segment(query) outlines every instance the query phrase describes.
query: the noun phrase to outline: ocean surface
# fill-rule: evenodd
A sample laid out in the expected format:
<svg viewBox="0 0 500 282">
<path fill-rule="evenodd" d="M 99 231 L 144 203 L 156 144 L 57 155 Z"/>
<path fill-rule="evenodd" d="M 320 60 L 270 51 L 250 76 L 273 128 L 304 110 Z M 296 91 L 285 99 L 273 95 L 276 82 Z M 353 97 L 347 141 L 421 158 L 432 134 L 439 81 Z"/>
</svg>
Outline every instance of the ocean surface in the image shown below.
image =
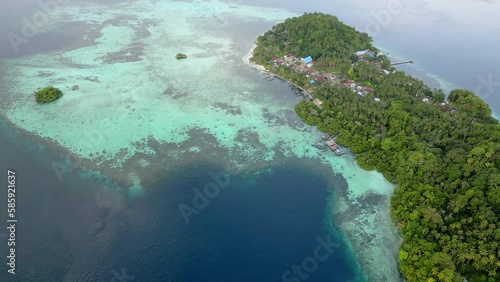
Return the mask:
<svg viewBox="0 0 500 282">
<path fill-rule="evenodd" d="M 301 99 L 287 84 L 277 80 L 271 81 L 247 64 L 247 54 L 257 36 L 285 18 L 312 11 L 333 13 L 346 23 L 368 32 L 393 60 L 412 59 L 417 63 L 400 68 L 434 86 L 448 90 L 461 86 L 477 92 L 498 113 L 500 109 L 500 82 L 499 27 L 495 14 L 500 8 L 499 2 L 442 1 L 438 4 L 424 1 L 408 1 L 395 10 L 395 1 L 310 1 L 306 3 L 283 1 L 64 1 L 40 6 L 37 1 L 26 0 L 3 5 L 0 15 L 0 113 L 1 170 L 14 169 L 17 174 L 17 274 L 11 277 L 5 266 L 0 271 L 0 281 L 383 281 L 399 281 L 396 259 L 400 239 L 388 213 L 390 197 L 394 188 L 380 174 L 361 170 L 349 154 L 339 158 L 312 147 L 321 133 L 299 121 L 292 108 Z M 65 96 L 52 107 L 41 108 L 32 102 L 32 91 L 48 82 L 65 90 Z M 41 21 L 31 38 L 24 36 L 25 19 Z M 190 56 L 184 63 L 177 62 L 172 56 L 181 50 Z M 6 261 L 7 245 L 0 231 L 0 254 Z M 23 36 L 26 41 L 13 45 L 8 33 Z M 0 222 L 6 223 L 6 211 L 1 211 Z M 315 253 L 318 248 L 323 255 L 319 261 Z M 80 89 L 69 90 L 75 83 Z"/>
<path fill-rule="evenodd" d="M 8 137 L 13 130 L 1 125 L 2 143 L 11 149 L 4 155 L 11 165 L 2 164 L 1 169 L 15 168 L 18 176 L 18 218 L 20 227 L 17 233 L 19 264 L 14 279 L 2 271 L 0 278 L 4 281 L 281 281 L 283 273 L 294 265 L 301 265 L 303 260 L 314 255 L 314 251 L 320 244 L 318 240 L 335 242 L 331 254 L 325 251 L 320 254 L 329 256 L 317 266 L 309 281 L 364 281 L 348 246 L 331 224 L 331 219 L 327 217 L 332 189 L 323 176 L 299 165 L 264 169 L 251 173 L 226 177 L 221 168 L 209 163 L 195 163 L 169 171 L 144 196 L 134 200 L 128 200 L 121 190 L 101 190 L 107 185 L 96 179 L 82 181 L 78 174 L 68 174 L 62 184 L 53 174 L 52 169 L 43 164 L 62 158 L 55 153 L 51 153 L 22 140 L 18 136 Z M 193 207 L 194 189 L 202 190 L 207 183 L 216 183 L 209 173 L 220 174 L 223 186 L 218 197 L 209 200 L 207 205 L 198 214 L 188 215 L 188 225 L 178 208 L 180 202 Z"/>
</svg>

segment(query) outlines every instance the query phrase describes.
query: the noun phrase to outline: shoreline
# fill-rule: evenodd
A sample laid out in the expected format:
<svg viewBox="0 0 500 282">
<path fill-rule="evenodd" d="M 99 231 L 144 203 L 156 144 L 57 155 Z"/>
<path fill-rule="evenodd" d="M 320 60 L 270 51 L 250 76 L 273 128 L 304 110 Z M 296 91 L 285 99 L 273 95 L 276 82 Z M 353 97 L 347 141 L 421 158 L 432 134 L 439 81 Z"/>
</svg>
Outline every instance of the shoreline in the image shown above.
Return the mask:
<svg viewBox="0 0 500 282">
<path fill-rule="evenodd" d="M 351 81 L 339 80 L 356 92 L 356 88 L 361 91 L 365 83 L 374 88 L 374 100 L 354 101 L 347 91 L 341 91 L 337 88 L 312 86 L 310 91 L 321 89 L 321 95 L 327 102 L 324 112 L 311 103 L 301 103 L 296 107 L 296 113 L 306 121 L 333 134 L 339 132 L 347 144 L 360 148 L 357 165 L 382 173 L 399 189 L 390 193 L 384 214 L 381 218 L 385 219 L 389 216 L 392 228 L 385 232 L 376 227 L 373 234 L 378 237 L 393 231 L 394 227 L 402 243 L 391 246 L 399 246 L 394 259 L 401 278 L 410 277 L 417 280 L 443 278 L 434 270 L 440 264 L 434 260 L 433 250 L 425 242 L 431 242 L 438 250 L 447 256 L 449 276 L 454 278 L 473 277 L 496 277 L 494 272 L 481 258 L 489 254 L 473 249 L 474 260 L 465 262 L 454 255 L 455 242 L 441 241 L 438 235 L 446 234 L 446 228 L 456 231 L 451 221 L 432 222 L 422 221 L 407 210 L 426 214 L 429 202 L 424 198 L 409 202 L 405 200 L 416 193 L 422 193 L 425 184 L 435 190 L 431 192 L 429 198 L 446 190 L 443 200 L 451 201 L 470 188 L 464 187 L 451 191 L 445 183 L 456 180 L 457 176 L 449 174 L 446 165 L 454 164 L 458 175 L 473 183 L 472 187 L 484 188 L 476 180 L 480 172 L 486 175 L 495 171 L 477 169 L 477 175 L 467 175 L 468 167 L 463 165 L 463 160 L 444 154 L 460 148 L 491 145 L 488 130 L 498 131 L 498 116 L 482 96 L 465 89 L 453 89 L 447 97 L 441 88 L 432 90 L 423 80 L 415 77 L 402 70 L 390 76 L 394 64 L 385 56 L 379 57 L 371 53 L 372 61 L 356 59 L 367 58 L 366 51 L 351 53 L 360 48 L 362 40 L 353 41 L 354 35 L 348 41 L 352 50 L 336 49 L 332 52 L 318 51 L 316 60 L 323 63 L 310 70 L 293 67 L 298 57 L 305 57 L 309 51 L 302 49 L 301 41 L 310 39 L 315 45 L 309 45 L 307 49 L 322 50 L 320 46 L 335 43 L 335 32 L 328 33 L 330 41 L 322 41 L 316 37 L 290 33 L 290 29 L 299 29 L 314 17 L 305 14 L 301 19 L 291 20 L 273 28 L 265 37 L 258 40 L 260 54 L 256 60 L 269 68 L 270 72 L 276 72 L 307 86 L 309 78 L 312 85 L 322 72 L 339 60 L 344 63 L 336 65 L 335 70 L 341 70 L 341 77 L 347 74 Z M 459 219 L 472 221 L 485 214 L 493 212 L 491 220 L 495 221 L 494 208 L 495 199 L 478 198 L 478 202 L 488 207 L 484 209 L 471 208 L 471 215 L 460 215 Z M 360 241 L 358 232 L 362 233 L 363 226 L 352 226 L 356 220 L 350 220 L 345 226 L 337 224 L 355 245 Z M 414 137 L 415 147 L 401 145 L 387 146 L 397 137 L 400 130 L 402 139 Z M 398 154 L 412 155 L 416 152 L 422 156 L 429 156 L 434 162 L 397 159 Z M 449 137 L 454 143 L 443 144 L 447 137 L 428 137 L 430 132 L 447 130 L 455 128 L 455 132 L 449 130 Z M 360 263 L 370 268 L 377 263 L 364 260 L 367 253 L 355 246 Z M 468 234 L 471 240 L 482 240 L 494 249 L 494 238 Z M 402 115 L 388 117 L 385 123 L 380 121 L 395 104 Z M 476 138 L 470 139 L 469 131 L 472 125 L 467 122 L 478 120 Z M 430 128 L 425 125 L 436 119 L 443 120 L 439 125 Z M 371 38 L 367 37 L 367 50 L 378 50 L 372 43 Z M 402 116 L 416 120 L 403 124 L 397 124 Z M 416 229 L 428 231 L 422 233 L 422 237 L 413 236 Z M 443 216 L 456 210 L 449 207 L 441 212 Z M 494 168 L 496 160 L 487 154 L 487 159 Z M 301 66 L 312 61 L 310 56 L 300 62 Z M 369 214 L 365 212 L 362 218 L 373 223 Z M 369 275 L 370 279 L 380 278 L 385 276 Z M 460 114 L 458 118 L 451 116 L 457 110 Z M 425 256 L 414 248 L 426 250 Z M 414 148 L 430 147 L 429 151 Z M 385 104 L 375 104 L 386 98 Z M 361 207 L 353 207 L 358 214 Z M 377 135 L 373 141 L 368 135 Z M 471 265 L 475 266 L 476 272 L 471 271 Z M 433 116 L 425 113 L 434 110 Z M 426 174 L 433 175 L 431 182 Z M 459 225 L 458 232 L 464 232 Z M 390 151 L 383 155 L 380 151 Z M 327 16 L 321 13 L 318 18 Z M 332 210 L 339 208 L 334 204 Z M 364 93 L 357 92 L 362 98 Z M 358 188 L 352 185 L 351 190 Z M 457 267 L 462 263 L 464 268 Z M 317 29 L 324 26 L 318 24 Z M 388 241 L 386 249 L 391 245 Z M 314 103 L 321 108 L 320 103 Z"/>
<path fill-rule="evenodd" d="M 492 110 L 492 117 L 500 121 L 500 114 L 497 113 Z"/>
<path fill-rule="evenodd" d="M 368 204 L 360 204 L 357 199 L 353 201 L 349 194 L 349 187 L 345 187 L 345 191 L 338 191 L 335 189 L 332 193 L 336 196 L 332 197 L 333 202 L 329 203 L 330 211 L 332 217 L 329 223 L 342 233 L 343 238 L 347 241 L 364 277 L 368 279 L 377 279 L 386 280 L 385 273 L 381 273 L 379 265 L 376 261 L 378 255 L 381 250 L 383 254 L 392 253 L 392 258 L 396 260 L 396 266 L 399 248 L 403 241 L 395 223 L 390 216 L 391 200 L 393 192 L 389 195 L 385 196 L 380 195 L 382 199 L 379 203 L 374 205 Z M 351 221 L 370 221 L 370 216 L 374 216 L 373 221 L 381 221 L 391 227 L 388 229 L 381 229 L 380 236 L 381 245 L 383 250 L 373 247 L 370 252 L 365 252 L 368 248 L 365 239 L 366 233 L 366 226 L 359 225 L 353 228 L 350 225 Z M 312 96 L 310 92 L 296 85 L 287 79 L 271 72 L 263 66 L 252 61 L 253 52 L 257 45 L 255 42 L 252 47 L 246 55 L 246 63 L 255 70 L 280 78 L 291 86 L 296 87 Z M 396 236 L 399 240 L 392 248 L 383 244 L 391 235 Z M 372 215 L 377 213 L 376 211 L 372 214 L 362 214 L 365 209 L 375 209 L 380 206 L 384 212 L 385 211 L 383 215 Z M 354 154 L 349 151 L 344 156 L 352 159 L 353 165 L 362 170 L 357 163 Z M 398 266 L 395 270 L 397 272 L 399 280 L 402 281 L 399 268 Z M 342 172 L 331 171 L 345 178 Z M 346 211 L 344 205 L 348 206 Z"/>
<path fill-rule="evenodd" d="M 273 76 L 276 77 L 285 81 L 292 86 L 299 89 L 304 92 L 313 97 L 310 91 L 304 88 L 277 74 L 273 73 L 265 68 L 265 67 L 254 62 L 250 59 L 253 57 L 253 52 L 257 46 L 255 42 L 252 47 L 248 53 L 247 54 L 246 59 L 246 63 L 253 68 L 262 72 Z"/>
</svg>

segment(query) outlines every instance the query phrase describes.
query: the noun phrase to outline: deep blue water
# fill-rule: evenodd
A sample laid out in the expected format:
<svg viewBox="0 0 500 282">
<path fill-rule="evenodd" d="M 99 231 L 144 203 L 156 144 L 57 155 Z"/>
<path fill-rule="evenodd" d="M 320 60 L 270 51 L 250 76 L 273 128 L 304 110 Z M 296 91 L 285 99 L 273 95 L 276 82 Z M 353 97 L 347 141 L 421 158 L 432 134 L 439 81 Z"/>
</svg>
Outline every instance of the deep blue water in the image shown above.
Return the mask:
<svg viewBox="0 0 500 282">
<path fill-rule="evenodd" d="M 5 272 L 6 241 L 0 242 L 0 252 L 3 259 L 0 281 L 114 281 L 158 281 L 282 281 L 282 275 L 294 265 L 302 265 L 305 258 L 314 257 L 314 250 L 319 247 L 319 254 L 325 261 L 317 261 L 317 266 L 309 259 L 306 263 L 312 273 L 303 272 L 308 281 L 360 281 L 358 269 L 352 255 L 339 234 L 332 229 L 329 216 L 331 190 L 323 176 L 298 166 L 262 170 L 259 174 L 230 175 L 227 185 L 195 215 L 190 215 L 188 225 L 179 210 L 180 203 L 193 207 L 194 189 L 202 190 L 209 183 L 215 183 L 209 174 L 221 172 L 218 167 L 207 163 L 192 164 L 166 173 L 154 188 L 149 186 L 143 197 L 133 200 L 125 200 L 121 205 L 97 200 L 96 195 L 110 185 L 91 179 L 82 180 L 77 173 L 66 173 L 60 183 L 51 166 L 53 161 L 63 162 L 62 156 L 22 139 L 14 130 L 0 124 L 0 140 L 3 144 L 1 170 L 15 168 L 18 175 L 18 188 L 17 273 L 14 279 Z M 317 239 L 338 244 L 327 250 Z M 1 223 L 5 222 L 5 202 L 1 201 Z M 305 281 L 291 272 L 288 281 Z M 117 193 L 114 198 L 126 199 L 123 194 Z"/>
<path fill-rule="evenodd" d="M 127 225 L 120 231 L 113 246 L 115 264 L 121 264 L 132 275 L 146 281 L 158 280 L 165 281 L 282 281 L 282 274 L 296 264 L 300 265 L 305 258 L 313 256 L 315 248 L 319 246 L 318 237 L 326 241 L 332 234 L 325 219 L 328 213 L 326 209 L 329 195 L 327 184 L 324 179 L 300 168 L 274 169 L 271 175 L 263 175 L 259 177 L 231 177 L 229 186 L 220 191 L 218 196 L 208 201 L 208 205 L 197 214 L 189 217 L 190 223 L 186 224 L 178 208 L 180 202 L 193 207 L 193 188 L 202 189 L 206 184 L 212 182 L 208 172 L 218 170 L 205 163 L 177 169 L 175 177 L 167 179 L 145 198 L 133 203 L 131 208 L 146 214 L 146 223 L 140 226 Z M 318 263 L 317 270 L 310 274 L 307 281 L 353 281 L 356 269 L 352 265 L 348 249 L 336 235 L 332 240 L 340 244 L 326 260 Z"/>
</svg>

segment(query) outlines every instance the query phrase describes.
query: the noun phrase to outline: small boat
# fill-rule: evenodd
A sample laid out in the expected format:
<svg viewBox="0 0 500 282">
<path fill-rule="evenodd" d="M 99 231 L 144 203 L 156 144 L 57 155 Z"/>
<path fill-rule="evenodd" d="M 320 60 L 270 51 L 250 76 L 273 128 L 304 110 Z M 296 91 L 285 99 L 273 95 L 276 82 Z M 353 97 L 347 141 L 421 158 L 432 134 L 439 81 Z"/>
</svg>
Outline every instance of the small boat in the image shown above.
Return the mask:
<svg viewBox="0 0 500 282">
<path fill-rule="evenodd" d="M 322 135 L 322 138 L 326 140 L 330 139 L 331 136 L 330 135 L 326 133 L 327 134 Z"/>
</svg>

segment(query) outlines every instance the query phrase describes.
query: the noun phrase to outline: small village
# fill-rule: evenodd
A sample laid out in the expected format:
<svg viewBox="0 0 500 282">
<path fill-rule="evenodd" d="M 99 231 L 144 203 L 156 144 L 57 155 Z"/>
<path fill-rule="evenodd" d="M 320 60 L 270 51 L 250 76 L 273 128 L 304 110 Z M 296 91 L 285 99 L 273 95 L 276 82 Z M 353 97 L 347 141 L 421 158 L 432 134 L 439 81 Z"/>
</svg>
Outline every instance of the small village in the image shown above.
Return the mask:
<svg viewBox="0 0 500 282">
<path fill-rule="evenodd" d="M 323 83 L 327 82 L 331 84 L 350 88 L 352 92 L 362 97 L 366 96 L 374 90 L 370 87 L 361 85 L 353 80 L 345 80 L 343 76 L 335 73 L 329 73 L 316 70 L 313 69 L 313 60 L 311 56 L 300 58 L 296 57 L 291 54 L 287 54 L 281 58 L 272 58 L 269 63 L 273 69 L 284 66 L 291 69 L 294 72 L 304 73 L 305 77 L 309 79 L 309 83 L 304 88 L 292 83 L 296 87 L 304 91 L 304 96 L 315 103 L 320 109 L 323 103 L 319 98 L 314 98 L 312 90 L 308 86 L 318 83 Z M 335 136 L 331 136 L 326 134 L 321 137 L 326 141 L 326 146 L 332 150 L 337 156 L 343 155 L 345 152 L 335 141 Z M 355 52 L 361 62 L 366 56 L 374 58 L 374 54 L 368 50 Z M 383 69 L 379 62 L 375 62 L 381 72 L 387 74 L 391 73 L 387 70 Z M 319 149 L 323 149 L 321 143 L 325 141 L 319 141 L 313 146 Z M 374 97 L 375 102 L 380 102 L 379 97 Z M 275 79 L 271 76 L 268 76 L 267 79 Z M 273 75 L 279 77 L 279 76 L 273 73 Z"/>
<path fill-rule="evenodd" d="M 320 71 L 313 68 L 314 64 L 312 57 L 308 56 L 303 58 L 299 58 L 291 54 L 287 54 L 281 58 L 272 58 L 269 63 L 273 70 L 266 70 L 271 74 L 266 77 L 270 81 L 277 77 L 288 81 L 288 80 L 276 74 L 275 68 L 285 67 L 294 72 L 302 73 L 309 79 L 309 83 L 302 87 L 289 81 L 294 86 L 303 91 L 303 95 L 321 109 L 324 102 L 313 96 L 313 92 L 310 86 L 320 83 L 329 83 L 333 85 L 350 88 L 351 92 L 363 97 L 371 96 L 375 102 L 381 102 L 381 99 L 372 95 L 373 89 L 370 87 L 362 84 L 337 73 Z M 391 72 L 382 67 L 381 63 L 377 61 L 370 62 L 369 58 L 375 58 L 375 55 L 369 50 L 354 52 L 358 59 L 358 63 L 364 62 L 369 64 L 372 63 L 376 65 L 381 74 L 387 75 Z M 322 138 L 326 140 L 326 145 L 335 152 L 337 156 L 341 155 L 345 153 L 339 145 L 335 143 L 335 137 L 323 135 Z M 423 96 L 421 100 L 426 103 L 433 103 L 429 97 Z M 392 65 L 397 65 L 415 62 L 411 61 L 405 61 L 393 63 Z M 438 106 L 446 107 L 448 103 L 446 101 L 435 105 Z M 314 146 L 320 149 L 319 140 Z"/>
<path fill-rule="evenodd" d="M 334 85 L 342 86 L 350 88 L 353 93 L 355 93 L 361 97 L 365 97 L 373 92 L 372 88 L 368 86 L 363 86 L 362 84 L 351 79 L 346 79 L 343 75 L 339 75 L 335 73 L 329 73 L 316 70 L 313 67 L 314 63 L 312 57 L 308 56 L 304 58 L 300 58 L 296 57 L 291 54 L 287 54 L 281 58 L 272 58 L 269 63 L 273 69 L 281 67 L 285 67 L 289 68 L 294 72 L 304 73 L 309 80 L 309 84 L 304 87 L 301 87 L 292 83 L 296 87 L 304 91 L 304 95 L 315 103 L 320 108 L 323 102 L 312 95 L 313 91 L 308 87 L 313 84 L 328 82 Z M 355 52 L 355 54 L 358 58 L 358 62 L 372 63 L 376 65 L 378 70 L 382 73 L 386 75 L 390 74 L 390 71 L 384 69 L 379 61 L 371 62 L 367 58 L 375 58 L 375 55 L 369 50 Z M 431 98 L 430 97 L 422 96 L 420 101 L 427 103 L 432 103 Z M 410 60 L 408 61 L 404 61 L 392 63 L 391 65 L 398 65 L 410 63 L 414 63 L 414 61 Z M 446 107 L 448 103 L 445 101 L 435 105 L 438 106 Z M 382 100 L 377 97 L 373 97 L 374 101 L 379 102 Z M 273 76 L 279 76 L 278 74 L 272 73 Z M 270 75 L 269 79 L 273 79 Z"/>
<path fill-rule="evenodd" d="M 308 86 L 317 83 L 321 83 L 328 82 L 334 85 L 349 87 L 352 92 L 362 97 L 372 93 L 373 89 L 370 87 L 361 85 L 353 80 L 345 80 L 344 76 L 334 73 L 330 73 L 314 70 L 313 65 L 314 65 L 312 57 L 308 56 L 304 58 L 298 58 L 291 54 L 287 54 L 281 58 L 272 58 L 269 63 L 274 68 L 285 67 L 289 68 L 294 72 L 304 73 L 309 80 L 309 83 L 305 88 L 295 85 L 306 92 L 305 95 L 314 102 L 317 106 L 321 107 L 322 101 L 312 96 L 312 91 Z M 374 58 L 374 54 L 368 50 L 365 50 L 354 53 L 358 56 L 360 62 L 365 61 L 371 63 L 365 58 L 369 57 Z M 379 62 L 374 62 L 377 66 L 381 73 L 390 74 L 388 70 L 383 69 Z M 379 102 L 380 98 L 374 97 L 375 101 Z"/>
</svg>

